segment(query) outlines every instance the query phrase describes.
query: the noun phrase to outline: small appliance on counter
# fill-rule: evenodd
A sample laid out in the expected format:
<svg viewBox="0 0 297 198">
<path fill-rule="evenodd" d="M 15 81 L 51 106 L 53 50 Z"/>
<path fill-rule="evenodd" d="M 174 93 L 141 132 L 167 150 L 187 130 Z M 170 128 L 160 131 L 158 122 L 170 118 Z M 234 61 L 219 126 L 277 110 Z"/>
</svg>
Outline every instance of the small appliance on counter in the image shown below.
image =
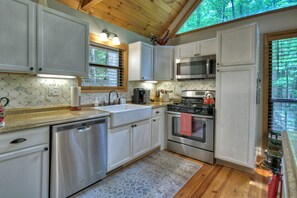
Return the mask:
<svg viewBox="0 0 297 198">
<path fill-rule="evenodd" d="M 0 98 L 0 127 L 3 127 L 5 124 L 5 119 L 4 121 L 5 117 L 5 112 L 4 107 L 8 105 L 9 103 L 9 99 L 5 97 L 1 97 L 3 98 Z M 6 100 L 5 101 L 5 102 L 2 101 Z"/>
<path fill-rule="evenodd" d="M 76 111 L 81 110 L 80 106 L 81 94 L 81 87 L 76 86 L 72 86 L 71 89 L 71 106 L 70 110 L 72 111 Z"/>
<path fill-rule="evenodd" d="M 150 90 L 141 88 L 134 88 L 133 90 L 132 103 L 137 104 L 148 104 L 150 101 Z"/>
</svg>

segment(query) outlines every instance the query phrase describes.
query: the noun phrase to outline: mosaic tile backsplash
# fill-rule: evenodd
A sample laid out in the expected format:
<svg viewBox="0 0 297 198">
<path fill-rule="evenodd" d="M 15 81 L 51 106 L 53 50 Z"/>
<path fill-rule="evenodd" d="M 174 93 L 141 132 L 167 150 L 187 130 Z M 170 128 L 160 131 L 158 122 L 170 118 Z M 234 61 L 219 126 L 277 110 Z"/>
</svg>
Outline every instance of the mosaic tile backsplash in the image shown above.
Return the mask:
<svg viewBox="0 0 297 198">
<path fill-rule="evenodd" d="M 0 97 L 9 97 L 10 102 L 6 109 L 30 107 L 66 106 L 69 106 L 71 101 L 70 94 L 70 87 L 77 85 L 77 79 L 62 79 L 40 78 L 35 76 L 18 74 L 12 74 L 0 73 Z M 185 81 L 171 82 L 173 81 L 159 82 L 158 84 L 154 84 L 142 82 L 128 82 L 128 92 L 119 92 L 119 97 L 124 97 L 130 100 L 133 92 L 133 88 L 137 87 L 142 88 L 150 89 L 152 94 L 158 89 L 172 90 L 174 92 L 169 96 L 173 98 L 180 97 L 181 90 L 192 89 L 211 90 L 215 90 L 215 80 L 194 80 L 192 81 Z M 96 97 L 97 97 L 99 101 L 108 101 L 108 92 L 106 93 L 82 93 L 81 104 L 93 104 Z M 49 90 L 53 88 L 58 88 L 59 92 L 59 96 L 49 96 Z M 113 95 L 112 99 L 115 99 L 115 95 Z"/>
</svg>

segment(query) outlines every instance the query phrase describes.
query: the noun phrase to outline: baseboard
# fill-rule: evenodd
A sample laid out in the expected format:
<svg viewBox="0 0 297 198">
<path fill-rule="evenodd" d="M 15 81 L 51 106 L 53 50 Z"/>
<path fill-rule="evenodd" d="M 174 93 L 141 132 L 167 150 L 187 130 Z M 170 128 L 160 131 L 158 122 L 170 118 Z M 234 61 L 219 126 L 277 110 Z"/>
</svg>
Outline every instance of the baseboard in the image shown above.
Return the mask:
<svg viewBox="0 0 297 198">
<path fill-rule="evenodd" d="M 233 163 L 218 159 L 216 159 L 216 163 L 232 168 L 237 170 L 245 172 L 250 174 L 254 174 L 255 170 L 254 169 L 239 165 Z"/>
</svg>

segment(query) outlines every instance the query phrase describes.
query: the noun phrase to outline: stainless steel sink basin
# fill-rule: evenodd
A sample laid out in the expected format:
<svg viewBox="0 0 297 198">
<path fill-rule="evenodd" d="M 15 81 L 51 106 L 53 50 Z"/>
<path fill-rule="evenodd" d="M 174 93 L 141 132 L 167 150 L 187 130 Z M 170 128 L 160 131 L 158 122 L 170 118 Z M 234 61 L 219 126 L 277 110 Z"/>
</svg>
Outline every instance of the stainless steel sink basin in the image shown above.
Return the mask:
<svg viewBox="0 0 297 198">
<path fill-rule="evenodd" d="M 106 106 L 94 107 L 94 109 L 102 110 L 104 111 L 108 111 L 111 115 L 109 121 L 110 128 L 112 128 L 127 124 L 146 119 L 150 118 L 151 116 L 152 107 L 150 106 L 139 105 L 131 104 L 123 104 L 119 105 L 114 105 Z"/>
</svg>

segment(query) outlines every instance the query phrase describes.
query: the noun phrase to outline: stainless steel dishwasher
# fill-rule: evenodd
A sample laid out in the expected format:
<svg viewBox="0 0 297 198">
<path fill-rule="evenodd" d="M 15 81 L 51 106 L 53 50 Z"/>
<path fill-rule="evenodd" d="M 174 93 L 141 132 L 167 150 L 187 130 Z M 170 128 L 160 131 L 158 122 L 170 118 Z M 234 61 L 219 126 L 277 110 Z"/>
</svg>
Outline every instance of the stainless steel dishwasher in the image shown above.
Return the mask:
<svg viewBox="0 0 297 198">
<path fill-rule="evenodd" d="M 106 176 L 107 164 L 107 126 L 106 118 L 101 118 L 99 119 L 95 119 L 52 126 L 52 135 L 51 165 L 50 198 L 65 198 L 98 181 Z"/>
</svg>

